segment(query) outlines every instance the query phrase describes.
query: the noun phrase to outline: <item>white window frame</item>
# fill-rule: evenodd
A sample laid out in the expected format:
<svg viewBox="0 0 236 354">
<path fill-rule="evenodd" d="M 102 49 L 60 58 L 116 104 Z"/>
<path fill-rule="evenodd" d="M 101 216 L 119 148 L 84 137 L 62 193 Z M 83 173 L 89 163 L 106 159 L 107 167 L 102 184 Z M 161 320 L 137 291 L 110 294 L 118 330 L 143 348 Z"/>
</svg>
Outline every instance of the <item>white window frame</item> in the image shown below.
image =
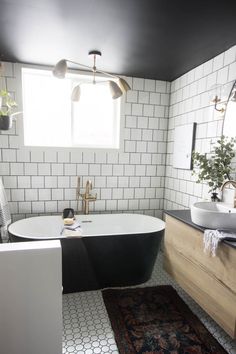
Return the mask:
<svg viewBox="0 0 236 354">
<path fill-rule="evenodd" d="M 34 65 L 23 64 L 15 63 L 16 88 L 15 96 L 18 106 L 18 110 L 22 112 L 22 114 L 16 118 L 16 132 L 19 136 L 19 144 L 21 149 L 32 151 L 57 151 L 67 150 L 72 151 L 78 150 L 78 152 L 83 151 L 102 152 L 100 151 L 113 152 L 124 152 L 124 125 L 125 95 L 122 95 L 120 99 L 120 123 L 119 144 L 119 148 L 93 147 L 69 146 L 28 146 L 24 145 L 24 126 L 23 122 L 24 116 L 23 108 L 22 85 L 22 68 L 27 68 L 39 70 L 48 70 L 52 71 L 53 67 Z M 70 70 L 67 72 L 73 74 L 91 76 L 92 80 L 92 73 L 88 72 Z"/>
</svg>

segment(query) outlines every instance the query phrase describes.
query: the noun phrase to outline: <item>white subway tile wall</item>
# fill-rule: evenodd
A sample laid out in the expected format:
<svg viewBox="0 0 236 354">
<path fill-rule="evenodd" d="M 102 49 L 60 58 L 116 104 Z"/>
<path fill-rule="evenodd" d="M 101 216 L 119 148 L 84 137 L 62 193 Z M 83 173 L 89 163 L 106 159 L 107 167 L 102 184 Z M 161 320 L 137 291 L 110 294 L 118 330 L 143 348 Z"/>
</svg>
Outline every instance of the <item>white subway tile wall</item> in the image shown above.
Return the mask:
<svg viewBox="0 0 236 354">
<path fill-rule="evenodd" d="M 43 213 L 60 213 L 64 207 L 73 207 L 81 212 L 81 202 L 77 206 L 76 195 L 77 175 L 82 177 L 81 183 L 84 188 L 87 179 L 92 179 L 94 189 L 93 193 L 97 193 L 98 200 L 90 205 L 91 212 L 138 212 L 160 217 L 163 209 L 178 209 L 187 208 L 195 201 L 208 197 L 208 188 L 206 184 L 196 184 L 196 177 L 188 170 L 176 169 L 172 167 L 174 131 L 176 126 L 197 122 L 195 149 L 200 152 L 210 151 L 211 146 L 221 134 L 223 120 L 223 116 L 216 112 L 209 104 L 209 97 L 212 86 L 216 84 L 232 84 L 236 77 L 236 45 L 223 53 L 185 74 L 171 83 L 157 80 L 134 78 L 127 78 L 133 90 L 127 92 L 125 99 L 125 114 L 123 134 L 124 142 L 124 151 L 118 153 L 101 150 L 89 151 L 88 150 L 44 148 L 36 150 L 25 149 L 20 147 L 19 127 L 15 122 L 12 130 L 0 132 L 0 173 L 2 177 L 10 204 L 13 220 Z M 15 67 L 13 63 L 4 63 L 4 76 L 0 81 L 0 88 L 7 88 L 15 97 L 15 88 L 18 80 L 15 76 Z"/>
<path fill-rule="evenodd" d="M 218 84 L 229 84 L 229 88 L 236 78 L 236 45 L 225 52 L 194 69 L 172 82 L 171 86 L 168 127 L 168 134 L 166 152 L 165 188 L 164 201 L 164 209 L 179 209 L 188 208 L 196 201 L 209 197 L 208 192 L 209 187 L 205 184 L 196 184 L 196 176 L 193 176 L 191 171 L 173 168 L 172 164 L 174 139 L 174 130 L 176 126 L 182 125 L 195 122 L 197 123 L 195 146 L 195 150 L 201 152 L 209 152 L 212 145 L 222 133 L 223 116 L 214 110 L 213 106 L 209 106 L 210 96 L 210 91 L 213 85 Z M 161 152 L 160 143 L 158 143 L 158 151 Z M 165 99 L 160 102 L 164 105 Z"/>
<path fill-rule="evenodd" d="M 170 91 L 170 83 L 148 79 L 128 78 L 132 90 L 127 92 L 125 99 L 124 140 L 124 151 L 118 153 L 101 150 L 90 151 L 86 150 L 45 148 L 39 149 L 25 149 L 20 146 L 19 127 L 15 122 L 12 130 L 0 132 L 0 171 L 9 200 L 13 220 L 43 213 L 61 213 L 64 207 L 72 207 L 81 212 L 81 202 L 77 206 L 76 195 L 77 176 L 81 176 L 81 184 L 84 188 L 87 179 L 91 179 L 93 184 L 93 193 L 97 193 L 98 199 L 95 203 L 90 203 L 90 211 L 95 212 L 138 212 L 160 217 L 163 206 L 165 175 L 164 177 L 165 165 L 169 95 Z M 15 97 L 15 89 L 18 78 L 14 76 L 16 71 L 13 63 L 4 63 L 4 76 L 0 83 L 1 87 L 6 87 Z"/>
</svg>

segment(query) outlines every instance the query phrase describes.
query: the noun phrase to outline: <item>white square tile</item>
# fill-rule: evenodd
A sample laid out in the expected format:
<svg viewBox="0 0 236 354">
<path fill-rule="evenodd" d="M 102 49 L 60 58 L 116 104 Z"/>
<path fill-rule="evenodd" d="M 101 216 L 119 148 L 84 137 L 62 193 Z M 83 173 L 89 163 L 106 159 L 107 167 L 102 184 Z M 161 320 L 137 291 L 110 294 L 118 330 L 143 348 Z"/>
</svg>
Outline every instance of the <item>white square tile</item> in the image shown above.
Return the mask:
<svg viewBox="0 0 236 354">
<path fill-rule="evenodd" d="M 13 201 L 25 201 L 24 193 L 24 189 L 11 189 L 12 202 Z"/>
<path fill-rule="evenodd" d="M 34 201 L 38 200 L 38 190 L 36 189 L 26 189 L 25 192 L 25 200 L 28 201 Z"/>
<path fill-rule="evenodd" d="M 144 79 L 140 78 L 133 78 L 133 90 L 144 90 Z"/>
<path fill-rule="evenodd" d="M 144 104 L 143 107 L 143 115 L 147 117 L 153 117 L 154 113 L 154 106 L 149 104 L 150 105 Z"/>
<path fill-rule="evenodd" d="M 29 162 L 30 160 L 30 152 L 25 150 L 17 150 L 17 162 Z"/>
<path fill-rule="evenodd" d="M 99 164 L 90 164 L 89 167 L 89 175 L 98 176 L 101 174 L 101 165 Z"/>
<path fill-rule="evenodd" d="M 116 176 L 120 176 L 124 175 L 124 165 L 113 165 L 113 175 Z"/>
<path fill-rule="evenodd" d="M 71 164 L 68 163 L 64 164 L 64 175 L 74 176 L 78 173 L 77 172 L 76 164 Z M 63 168 L 62 171 L 63 173 Z"/>
<path fill-rule="evenodd" d="M 148 117 L 137 117 L 137 127 L 140 128 L 147 128 L 148 126 Z"/>
<path fill-rule="evenodd" d="M 45 212 L 48 213 L 52 213 L 57 212 L 57 202 L 55 201 L 46 201 L 45 204 Z"/>
<path fill-rule="evenodd" d="M 143 114 L 143 105 L 141 104 L 137 104 L 133 103 L 132 106 L 132 115 L 135 116 L 142 116 Z"/>
<path fill-rule="evenodd" d="M 138 94 L 138 103 L 142 103 L 142 104 L 146 103 L 145 104 L 149 103 L 149 93 L 145 91 L 139 91 Z"/>
<path fill-rule="evenodd" d="M 41 201 L 51 200 L 51 189 L 39 189 L 38 192 L 38 199 Z"/>
<path fill-rule="evenodd" d="M 31 162 L 44 162 L 44 155 L 42 151 L 34 150 L 36 151 L 31 151 L 30 156 L 31 154 Z"/>
<path fill-rule="evenodd" d="M 128 187 L 129 183 L 129 178 L 127 177 L 121 176 L 119 177 L 118 178 L 118 187 L 120 188 L 125 187 L 123 188 Z"/>
<path fill-rule="evenodd" d="M 10 169 L 11 173 L 9 174 L 14 175 L 23 175 L 24 173 L 24 167 L 23 163 L 10 163 Z"/>
<path fill-rule="evenodd" d="M 31 178 L 28 176 L 19 176 L 18 179 L 18 188 L 31 188 Z M 6 185 L 5 187 L 7 188 Z"/>
<path fill-rule="evenodd" d="M 110 188 L 104 188 L 102 189 L 101 190 L 101 199 L 106 199 L 104 200 L 111 199 L 112 199 L 112 189 Z"/>
<path fill-rule="evenodd" d="M 70 152 L 68 150 L 64 150 L 62 151 L 58 151 L 58 154 L 57 159 L 58 163 L 70 163 Z"/>
<path fill-rule="evenodd" d="M 156 92 L 161 93 L 166 93 L 167 91 L 166 92 L 167 88 L 167 82 L 163 81 L 161 81 L 157 80 L 156 83 Z"/>
<path fill-rule="evenodd" d="M 234 62 L 236 59 L 236 46 L 231 47 L 229 50 L 228 49 L 225 53 L 224 58 L 224 64 L 225 66 L 230 64 Z"/>
<path fill-rule="evenodd" d="M 38 166 L 38 175 L 44 175 L 44 176 L 52 174 L 51 173 L 51 165 L 48 163 L 39 163 Z"/>
<path fill-rule="evenodd" d="M 135 116 L 128 116 L 130 115 L 126 116 L 125 126 L 128 128 L 136 128 L 137 124 L 137 117 Z"/>
<path fill-rule="evenodd" d="M 58 176 L 57 181 L 58 179 L 58 188 L 69 188 L 70 186 L 70 177 L 68 176 Z"/>
<path fill-rule="evenodd" d="M 2 160 L 5 162 L 16 162 L 16 150 L 14 149 L 2 149 Z"/>
<path fill-rule="evenodd" d="M 156 83 L 155 80 L 147 79 L 145 79 L 144 82 L 144 90 L 146 91 L 155 92 Z"/>
<path fill-rule="evenodd" d="M 64 190 L 62 189 L 52 189 L 52 200 L 63 200 L 64 198 Z"/>
<path fill-rule="evenodd" d="M 42 176 L 32 176 L 31 180 L 32 188 L 44 188 L 44 177 Z"/>
<path fill-rule="evenodd" d="M 112 174 L 112 166 L 110 163 L 109 165 L 107 164 L 105 165 L 101 165 L 101 174 L 104 176 L 111 176 Z"/>
<path fill-rule="evenodd" d="M 127 210 L 128 208 L 128 200 L 118 200 L 117 202 L 117 206 L 118 210 Z"/>
<path fill-rule="evenodd" d="M 150 93 L 150 104 L 159 105 L 160 105 L 161 101 L 161 94 L 159 93 Z"/>
<path fill-rule="evenodd" d="M 116 188 L 118 185 L 118 177 L 114 176 L 110 177 L 109 175 L 107 178 L 106 186 L 109 188 Z"/>
<path fill-rule="evenodd" d="M 5 135 L 1 135 L 0 142 L 0 148 L 8 148 L 9 146 L 9 137 L 7 135 L 3 136 Z"/>
<path fill-rule="evenodd" d="M 31 208 L 31 202 L 19 202 L 18 205 L 19 209 L 19 213 L 24 213 L 22 214 L 31 213 L 32 209 Z"/>
<path fill-rule="evenodd" d="M 88 164 L 77 164 L 77 176 L 85 176 L 83 175 L 87 176 L 88 174 Z"/>
<path fill-rule="evenodd" d="M 126 93 L 126 98 L 127 102 L 136 103 L 138 102 L 138 91 L 134 91 L 130 90 Z"/>
<path fill-rule="evenodd" d="M 107 162 L 108 164 L 112 163 L 114 164 L 118 163 L 118 153 L 116 152 L 108 152 L 107 155 Z"/>
<path fill-rule="evenodd" d="M 55 176 L 45 176 L 45 188 L 57 188 L 57 177 Z"/>
<path fill-rule="evenodd" d="M 223 53 L 219 55 L 215 57 L 214 56 L 213 63 L 213 71 L 214 71 L 218 70 L 222 68 L 224 64 L 224 53 Z"/>
<path fill-rule="evenodd" d="M 52 162 L 56 163 L 57 161 L 57 152 L 53 150 L 47 150 L 46 152 L 45 150 L 44 156 L 45 162 Z"/>
<path fill-rule="evenodd" d="M 37 175 L 38 173 L 38 167 L 37 163 L 25 163 L 24 166 L 25 175 Z"/>
<path fill-rule="evenodd" d="M 229 68 L 228 81 L 232 81 L 236 79 L 236 62 L 235 62 L 231 64 L 230 64 Z"/>
</svg>

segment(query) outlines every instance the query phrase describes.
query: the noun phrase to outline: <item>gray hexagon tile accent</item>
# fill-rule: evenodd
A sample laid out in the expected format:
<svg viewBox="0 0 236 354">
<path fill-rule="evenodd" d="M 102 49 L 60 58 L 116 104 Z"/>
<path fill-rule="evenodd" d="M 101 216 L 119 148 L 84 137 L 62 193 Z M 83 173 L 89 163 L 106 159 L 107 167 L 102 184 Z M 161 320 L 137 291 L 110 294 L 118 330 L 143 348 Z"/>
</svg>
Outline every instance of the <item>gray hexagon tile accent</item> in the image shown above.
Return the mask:
<svg viewBox="0 0 236 354">
<path fill-rule="evenodd" d="M 88 291 L 63 295 L 63 354 L 67 354 L 71 353 L 78 354 L 97 354 L 102 353 L 115 354 L 119 354 L 111 327 L 109 319 L 102 297 L 101 291 Z M 236 341 L 232 340 L 182 289 L 171 279 L 163 269 L 162 265 L 163 255 L 159 253 L 153 272 L 151 279 L 141 286 L 152 286 L 164 284 L 171 284 L 177 290 L 179 294 L 192 310 L 199 318 L 212 334 L 230 354 L 236 354 Z"/>
</svg>

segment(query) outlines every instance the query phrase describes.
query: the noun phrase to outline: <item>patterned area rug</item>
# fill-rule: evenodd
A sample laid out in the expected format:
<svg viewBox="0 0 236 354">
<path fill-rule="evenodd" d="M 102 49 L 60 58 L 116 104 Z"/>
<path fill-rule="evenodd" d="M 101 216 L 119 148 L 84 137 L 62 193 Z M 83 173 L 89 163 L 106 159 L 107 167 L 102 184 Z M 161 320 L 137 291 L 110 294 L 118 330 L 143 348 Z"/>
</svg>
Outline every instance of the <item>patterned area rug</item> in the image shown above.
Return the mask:
<svg viewBox="0 0 236 354">
<path fill-rule="evenodd" d="M 195 315 L 191 311 L 171 286 L 157 286 L 155 287 L 139 288 L 116 290 L 103 290 L 103 297 L 115 336 L 116 341 L 120 354 L 214 354 L 223 354 L 227 353 L 208 331 Z"/>
</svg>

